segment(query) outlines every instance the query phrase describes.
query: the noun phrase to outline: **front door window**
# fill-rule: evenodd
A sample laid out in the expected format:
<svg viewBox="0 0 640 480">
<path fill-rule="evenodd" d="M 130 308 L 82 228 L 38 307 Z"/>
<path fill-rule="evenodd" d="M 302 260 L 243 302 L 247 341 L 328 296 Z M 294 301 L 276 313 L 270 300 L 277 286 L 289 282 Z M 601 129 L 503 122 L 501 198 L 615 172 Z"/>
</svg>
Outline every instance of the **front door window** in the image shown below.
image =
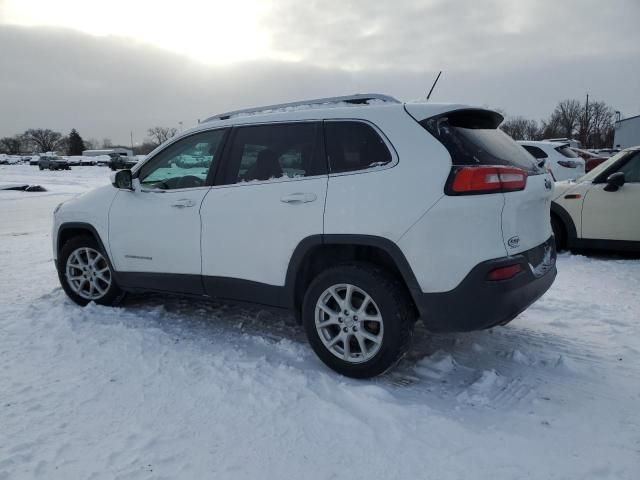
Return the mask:
<svg viewBox="0 0 640 480">
<path fill-rule="evenodd" d="M 209 171 L 214 168 L 221 149 L 222 141 L 226 131 L 221 129 L 195 134 L 182 139 L 162 151 L 141 168 L 138 177 L 143 188 L 155 190 L 170 190 L 201 187 L 205 185 Z"/>
</svg>

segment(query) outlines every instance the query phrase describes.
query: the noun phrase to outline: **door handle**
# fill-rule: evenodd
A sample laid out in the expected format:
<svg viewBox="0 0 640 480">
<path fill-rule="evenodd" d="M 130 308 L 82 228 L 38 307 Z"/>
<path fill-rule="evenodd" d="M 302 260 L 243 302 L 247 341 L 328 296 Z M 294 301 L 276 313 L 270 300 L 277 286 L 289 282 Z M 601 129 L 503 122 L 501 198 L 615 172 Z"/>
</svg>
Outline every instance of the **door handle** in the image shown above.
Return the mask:
<svg viewBox="0 0 640 480">
<path fill-rule="evenodd" d="M 287 195 L 281 197 L 281 201 L 285 203 L 294 204 L 313 202 L 317 199 L 316 195 L 312 193 L 295 193 Z"/>
<path fill-rule="evenodd" d="M 189 199 L 180 199 L 171 205 L 172 207 L 181 209 L 184 208 L 191 207 L 195 206 L 195 202 Z"/>
</svg>

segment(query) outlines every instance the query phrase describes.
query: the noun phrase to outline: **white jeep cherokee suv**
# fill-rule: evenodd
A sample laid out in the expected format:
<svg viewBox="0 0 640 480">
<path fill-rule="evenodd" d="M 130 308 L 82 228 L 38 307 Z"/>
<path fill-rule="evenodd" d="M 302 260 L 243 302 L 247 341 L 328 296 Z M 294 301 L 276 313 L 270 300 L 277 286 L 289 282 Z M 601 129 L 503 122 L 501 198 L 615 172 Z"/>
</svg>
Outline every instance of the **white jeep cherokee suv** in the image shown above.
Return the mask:
<svg viewBox="0 0 640 480">
<path fill-rule="evenodd" d="M 312 348 L 327 365 L 346 376 L 369 377 L 387 371 L 406 352 L 417 317 L 432 331 L 470 331 L 508 323 L 549 289 L 555 277 L 555 250 L 550 224 L 551 177 L 534 163 L 534 159 L 498 128 L 503 117 L 494 111 L 458 105 L 404 104 L 383 95 L 353 95 L 217 115 L 163 144 L 135 167 L 114 173 L 113 185 L 97 189 L 58 206 L 54 215 L 53 250 L 60 281 L 67 295 L 78 304 L 114 304 L 124 292 L 155 291 L 256 303 L 293 309 L 299 314 Z"/>
</svg>

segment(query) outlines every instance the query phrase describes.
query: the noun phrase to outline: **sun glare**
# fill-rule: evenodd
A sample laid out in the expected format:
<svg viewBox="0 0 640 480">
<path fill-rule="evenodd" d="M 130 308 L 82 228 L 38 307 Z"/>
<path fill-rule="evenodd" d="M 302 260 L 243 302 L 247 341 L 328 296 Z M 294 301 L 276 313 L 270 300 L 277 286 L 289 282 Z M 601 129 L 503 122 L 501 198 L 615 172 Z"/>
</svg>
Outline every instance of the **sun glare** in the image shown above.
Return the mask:
<svg viewBox="0 0 640 480">
<path fill-rule="evenodd" d="M 46 25 L 69 28 L 99 36 L 112 35 L 128 37 L 188 56 L 202 62 L 212 64 L 226 64 L 269 57 L 269 37 L 259 23 L 263 8 L 258 0 L 183 0 L 179 2 L 168 2 L 148 0 L 5 0 L 4 22 L 12 24 L 34 26 Z"/>
</svg>

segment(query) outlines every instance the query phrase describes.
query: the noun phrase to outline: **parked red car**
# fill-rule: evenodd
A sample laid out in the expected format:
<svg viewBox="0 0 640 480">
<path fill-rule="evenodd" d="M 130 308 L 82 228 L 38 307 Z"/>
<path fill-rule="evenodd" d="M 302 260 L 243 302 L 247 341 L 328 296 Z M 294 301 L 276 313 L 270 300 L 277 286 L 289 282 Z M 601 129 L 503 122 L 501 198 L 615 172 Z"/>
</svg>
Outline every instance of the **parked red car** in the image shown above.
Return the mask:
<svg viewBox="0 0 640 480">
<path fill-rule="evenodd" d="M 579 156 L 584 159 L 585 163 L 585 173 L 587 173 L 594 168 L 605 161 L 608 158 L 593 153 L 583 149 L 572 147 L 569 148 Z"/>
</svg>

